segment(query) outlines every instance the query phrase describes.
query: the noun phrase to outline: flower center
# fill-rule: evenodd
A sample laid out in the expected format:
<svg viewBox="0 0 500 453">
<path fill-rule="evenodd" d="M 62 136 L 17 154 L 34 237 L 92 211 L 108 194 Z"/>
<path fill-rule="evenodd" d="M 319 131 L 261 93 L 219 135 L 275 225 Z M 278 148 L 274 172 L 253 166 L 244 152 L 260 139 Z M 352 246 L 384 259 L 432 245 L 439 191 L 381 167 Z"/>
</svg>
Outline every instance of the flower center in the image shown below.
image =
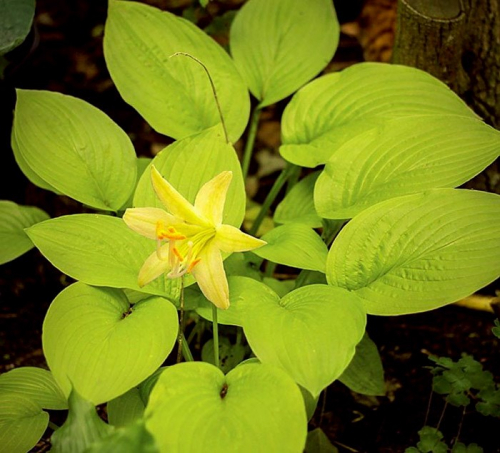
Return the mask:
<svg viewBox="0 0 500 453">
<path fill-rule="evenodd" d="M 157 255 L 159 259 L 169 261 L 170 270 L 167 274 L 167 278 L 174 279 L 191 272 L 201 259 L 197 257 L 200 252 L 206 244 L 215 234 L 215 230 L 208 229 L 204 229 L 190 236 L 179 231 L 173 225 L 167 225 L 162 221 L 158 221 L 156 226 L 157 246 Z M 166 254 L 162 244 L 163 240 L 168 242 L 168 251 Z"/>
</svg>

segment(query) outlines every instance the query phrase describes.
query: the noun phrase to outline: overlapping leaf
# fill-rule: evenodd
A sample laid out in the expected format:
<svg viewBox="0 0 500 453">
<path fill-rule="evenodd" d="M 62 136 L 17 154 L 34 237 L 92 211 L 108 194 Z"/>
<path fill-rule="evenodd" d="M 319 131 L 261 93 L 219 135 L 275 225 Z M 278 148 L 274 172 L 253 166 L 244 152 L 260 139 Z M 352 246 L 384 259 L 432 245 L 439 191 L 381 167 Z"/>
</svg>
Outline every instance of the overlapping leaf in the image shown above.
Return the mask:
<svg viewBox="0 0 500 453">
<path fill-rule="evenodd" d="M 106 114 L 84 101 L 70 96 L 48 91 L 17 90 L 17 97 L 12 136 L 12 146 L 19 166 L 33 183 L 43 188 L 67 195 L 83 203 L 99 209 L 115 211 L 122 207 L 130 196 L 135 185 L 137 170 L 135 152 L 128 136 Z"/>
<path fill-rule="evenodd" d="M 240 163 L 233 146 L 224 141 L 220 127 L 215 127 L 194 136 L 175 142 L 164 149 L 154 158 L 152 162 L 165 179 L 177 189 L 189 202 L 194 203 L 196 195 L 203 184 L 222 172 L 226 170 L 232 171 L 233 175 L 226 199 L 223 222 L 239 227 L 243 221 L 246 197 Z M 138 185 L 134 199 L 134 207 L 164 207 L 153 190 L 149 168 L 147 167 Z"/>
<path fill-rule="evenodd" d="M 183 56 L 171 57 L 176 52 L 188 53 L 205 65 L 213 81 L 230 140 L 234 142 L 240 137 L 246 126 L 249 114 L 249 98 L 247 89 L 228 54 L 211 38 L 190 22 L 176 15 L 137 2 L 110 0 L 105 30 L 104 51 L 106 62 L 112 78 L 124 100 L 135 108 L 155 130 L 176 139 L 180 139 L 200 132 L 221 122 L 209 77 L 203 66 L 189 57 Z"/>
<path fill-rule="evenodd" d="M 75 283 L 61 292 L 52 303 L 45 318 L 42 338 L 45 357 L 55 379 L 67 396 L 73 388 L 85 399 L 89 400 L 96 405 L 113 399 L 137 385 L 157 369 L 169 354 L 175 342 L 178 328 L 177 311 L 171 303 L 161 297 L 152 297 L 138 303 L 131 307 L 123 293 L 119 290 L 90 287 L 82 283 Z"/>
<path fill-rule="evenodd" d="M 398 196 L 421 192 L 428 189 L 459 186 L 480 172 L 500 155 L 500 132 L 476 119 L 452 115 L 428 115 L 419 117 L 405 117 L 389 121 L 382 127 L 360 134 L 339 148 L 327 163 L 316 183 L 314 191 L 314 200 L 317 211 L 324 218 L 346 219 L 379 202 Z"/>
<path fill-rule="evenodd" d="M 38 224 L 28 229 L 27 234 L 36 246 L 53 265 L 71 277 L 91 285 L 133 289 L 139 291 L 171 298 L 177 298 L 179 281 L 161 277 L 142 288 L 138 286 L 139 271 L 146 259 L 155 249 L 154 241 L 141 236 L 128 228 L 122 219 L 103 215 L 83 214 L 76 214 L 55 218 Z"/>
<path fill-rule="evenodd" d="M 163 372 L 152 392 L 146 411 L 146 426 L 155 438 L 161 452 L 177 453 L 182 452 L 199 452 L 256 451 L 271 451 L 303 452 L 306 436 L 306 418 L 303 400 L 299 389 L 290 377 L 278 368 L 257 363 L 242 364 L 225 375 L 217 368 L 204 362 L 190 362 L 174 365 Z"/>
<path fill-rule="evenodd" d="M 359 214 L 342 230 L 330 249 L 327 262 L 327 277 L 329 284 L 349 290 L 362 298 L 368 313 L 382 315 L 392 315 L 427 311 L 456 301 L 473 293 L 496 279 L 500 276 L 500 196 L 484 192 L 450 189 L 436 189 L 425 193 L 395 198 L 375 205 Z"/>
<path fill-rule="evenodd" d="M 313 167 L 326 162 L 340 146 L 355 135 L 382 124 L 388 119 L 409 116 L 432 114 L 454 115 L 477 118 L 464 102 L 443 83 L 423 71 L 410 67 L 379 63 L 359 63 L 342 71 L 323 76 L 313 81 L 296 93 L 284 111 L 282 123 L 282 144 L 279 152 L 286 160 L 302 166 Z"/>
<path fill-rule="evenodd" d="M 10 201 L 0 201 L 0 265 L 8 262 L 20 256 L 32 248 L 33 244 L 24 231 L 24 229 L 49 218 L 48 214 L 36 207 L 26 206 L 19 205 Z"/>
<path fill-rule="evenodd" d="M 252 93 L 260 102 L 260 106 L 266 106 L 281 100 L 292 93 L 319 73 L 330 62 L 337 47 L 339 38 L 339 26 L 332 2 L 328 0 L 310 0 L 306 2 L 299 0 L 270 1 L 266 0 L 249 0 L 237 14 L 232 24 L 230 34 L 230 50 L 236 65 Z"/>
</svg>

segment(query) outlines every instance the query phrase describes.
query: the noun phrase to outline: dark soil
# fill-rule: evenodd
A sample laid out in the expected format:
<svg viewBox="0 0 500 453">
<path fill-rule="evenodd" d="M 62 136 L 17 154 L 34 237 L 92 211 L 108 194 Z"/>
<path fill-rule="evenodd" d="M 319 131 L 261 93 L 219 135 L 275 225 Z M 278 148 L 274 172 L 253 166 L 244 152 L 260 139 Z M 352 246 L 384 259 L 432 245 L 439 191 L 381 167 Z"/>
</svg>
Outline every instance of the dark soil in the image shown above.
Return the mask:
<svg viewBox="0 0 500 453">
<path fill-rule="evenodd" d="M 375 398 L 354 394 L 339 382 L 334 383 L 320 400 L 319 407 L 311 423 L 311 427 L 321 426 L 341 452 L 401 452 L 418 441 L 417 432 L 426 422 L 435 427 L 442 414 L 444 404 L 441 397 L 434 395 L 427 415 L 431 384 L 428 355 L 447 356 L 456 360 L 464 353 L 471 355 L 500 380 L 500 343 L 491 332 L 495 316 L 491 313 L 451 305 L 425 314 L 394 317 L 370 317 L 367 331 L 379 347 L 385 370 L 388 396 Z M 14 100 L 11 87 L 59 91 L 84 99 L 103 110 L 130 134 L 139 155 L 150 156 L 169 143 L 169 139 L 154 132 L 137 113 L 120 98 L 109 77 L 102 54 L 102 29 L 106 15 L 106 2 L 37 0 L 36 28 L 30 37 L 34 45 L 26 58 L 19 57 L 20 64 L 10 73 L 9 82 L 1 85 L 2 107 L 8 116 L 8 102 Z M 50 303 L 57 293 L 71 282 L 43 258 L 36 249 L 0 268 L 0 373 L 19 366 L 46 366 L 41 347 L 41 331 L 44 316 Z M 3 127 L 0 146 L 0 198 L 41 207 L 53 217 L 79 211 L 79 205 L 71 200 L 42 191 L 29 183 L 16 167 L 9 146 L 9 132 Z M 500 452 L 500 420 L 479 415 L 471 408 L 462 421 L 462 409 L 448 407 L 440 426 L 449 442 L 454 439 L 462 423 L 460 439 L 464 443 L 477 442 L 487 452 Z M 332 64 L 340 68 L 362 60 L 363 51 L 354 38 L 343 35 L 340 48 Z M 147 2 L 180 14 L 192 2 L 177 0 L 159 0 Z M 241 1 L 212 2 L 210 12 L 215 15 L 239 5 Z M 267 111 L 265 118 L 275 122 L 283 106 L 279 105 Z M 200 25 L 211 23 L 211 14 L 198 12 Z M 492 295 L 500 286 L 495 283 L 483 292 Z M 271 182 L 271 175 L 260 180 L 262 187 Z M 47 445 L 42 443 L 32 451 L 46 451 Z M 345 12 L 351 21 L 357 16 L 352 12 Z M 257 163 L 252 162 L 252 170 L 256 171 Z M 272 139 L 279 140 L 279 134 Z"/>
</svg>

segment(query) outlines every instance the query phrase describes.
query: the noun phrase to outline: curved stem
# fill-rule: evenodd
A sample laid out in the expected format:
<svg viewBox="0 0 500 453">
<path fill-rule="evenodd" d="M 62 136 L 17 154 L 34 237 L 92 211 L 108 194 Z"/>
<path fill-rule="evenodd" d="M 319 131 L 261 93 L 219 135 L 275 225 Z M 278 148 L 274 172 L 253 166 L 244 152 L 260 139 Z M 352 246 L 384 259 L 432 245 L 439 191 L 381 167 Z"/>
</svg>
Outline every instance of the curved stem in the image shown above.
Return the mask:
<svg viewBox="0 0 500 453">
<path fill-rule="evenodd" d="M 214 363 L 217 368 L 221 367 L 220 366 L 219 359 L 219 339 L 218 332 L 217 311 L 217 307 L 214 305 L 212 305 L 213 330 L 213 336 L 214 358 Z"/>
<path fill-rule="evenodd" d="M 261 112 L 261 109 L 258 104 L 253 110 L 250 120 L 248 133 L 245 145 L 242 164 L 242 169 L 243 177 L 245 180 L 248 175 L 249 168 L 254 146 Z"/>
<path fill-rule="evenodd" d="M 275 200 L 284 184 L 285 184 L 288 178 L 292 175 L 296 168 L 294 164 L 287 163 L 286 167 L 282 171 L 274 183 L 264 202 L 261 207 L 260 211 L 253 224 L 249 232 L 252 235 L 256 235 L 257 232 L 269 209 Z"/>
<path fill-rule="evenodd" d="M 189 344 L 184 335 L 185 334 L 182 334 L 182 338 L 183 340 L 181 344 L 182 344 L 182 354 L 186 362 L 194 361 L 194 359 L 192 353 L 190 349 Z"/>
<path fill-rule="evenodd" d="M 168 57 L 171 58 L 177 56 L 185 56 L 190 58 L 202 66 L 206 73 L 208 77 L 214 97 L 217 108 L 222 126 L 225 138 L 227 143 L 230 143 L 229 140 L 227 131 L 223 116 L 221 107 L 219 101 L 216 90 L 215 85 L 206 65 L 197 58 L 190 54 L 185 52 L 176 52 Z"/>
<path fill-rule="evenodd" d="M 177 363 L 180 363 L 182 358 L 182 353 L 184 348 L 184 344 L 185 340 L 184 333 L 185 326 L 184 325 L 184 277 L 181 277 L 180 294 L 179 300 L 180 300 L 179 326 L 178 343 Z"/>
</svg>

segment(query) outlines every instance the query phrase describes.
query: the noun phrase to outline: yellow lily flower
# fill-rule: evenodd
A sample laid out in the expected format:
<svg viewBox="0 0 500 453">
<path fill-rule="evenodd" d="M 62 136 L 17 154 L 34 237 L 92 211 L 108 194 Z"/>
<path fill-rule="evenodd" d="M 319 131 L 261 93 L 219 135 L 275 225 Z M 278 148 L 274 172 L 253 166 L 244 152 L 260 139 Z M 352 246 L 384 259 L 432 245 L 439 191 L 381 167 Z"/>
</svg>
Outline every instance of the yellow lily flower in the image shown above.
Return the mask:
<svg viewBox="0 0 500 453">
<path fill-rule="evenodd" d="M 238 228 L 222 223 L 223 211 L 227 193 L 232 177 L 232 172 L 224 171 L 203 185 L 197 195 L 193 206 L 169 183 L 161 175 L 154 166 L 151 166 L 151 177 L 153 188 L 166 210 L 158 208 L 128 208 L 122 218 L 130 228 L 145 237 L 156 240 L 156 250 L 146 260 L 139 273 L 138 284 L 142 287 L 166 272 L 167 278 L 177 278 L 189 273 L 193 275 L 206 298 L 219 308 L 226 310 L 229 306 L 229 291 L 221 251 L 230 253 L 247 251 L 263 246 L 266 242 L 241 232 Z"/>
</svg>

